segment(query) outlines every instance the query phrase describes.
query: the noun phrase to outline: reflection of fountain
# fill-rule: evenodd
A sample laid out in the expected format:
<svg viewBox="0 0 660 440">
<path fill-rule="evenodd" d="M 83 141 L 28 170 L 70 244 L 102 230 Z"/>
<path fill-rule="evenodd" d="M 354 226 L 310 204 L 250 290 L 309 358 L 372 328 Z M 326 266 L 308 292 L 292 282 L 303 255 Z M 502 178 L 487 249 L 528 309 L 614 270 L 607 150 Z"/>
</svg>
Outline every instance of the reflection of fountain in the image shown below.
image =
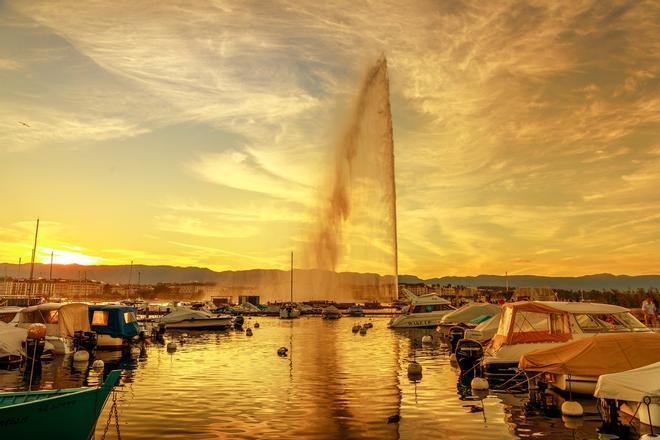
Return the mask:
<svg viewBox="0 0 660 440">
<path fill-rule="evenodd" d="M 334 272 L 341 267 L 355 271 L 370 272 L 393 275 L 393 286 L 376 284 L 364 292 L 354 293 L 355 299 L 382 301 L 390 301 L 395 298 L 398 272 L 396 226 L 396 203 L 393 138 L 387 65 L 385 57 L 381 57 L 366 75 L 354 105 L 349 122 L 336 145 L 334 167 L 324 204 L 321 208 L 319 229 L 315 232 L 308 257 L 310 265 L 324 271 L 330 271 L 334 279 L 339 277 Z M 346 292 L 337 292 L 338 282 L 334 282 L 334 299 L 339 295 L 346 296 Z M 314 289 L 318 293 L 320 286 Z"/>
</svg>

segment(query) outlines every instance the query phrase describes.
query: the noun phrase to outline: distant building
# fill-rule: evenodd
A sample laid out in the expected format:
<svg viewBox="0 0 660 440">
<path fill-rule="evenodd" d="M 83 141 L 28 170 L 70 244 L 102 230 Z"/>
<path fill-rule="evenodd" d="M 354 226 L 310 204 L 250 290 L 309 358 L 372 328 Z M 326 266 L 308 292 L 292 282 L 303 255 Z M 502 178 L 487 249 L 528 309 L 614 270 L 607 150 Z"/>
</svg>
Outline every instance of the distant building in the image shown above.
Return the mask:
<svg viewBox="0 0 660 440">
<path fill-rule="evenodd" d="M 249 303 L 253 305 L 258 306 L 260 303 L 260 296 L 254 295 L 240 295 L 242 296 L 238 296 L 238 303 L 241 304 Z"/>
</svg>

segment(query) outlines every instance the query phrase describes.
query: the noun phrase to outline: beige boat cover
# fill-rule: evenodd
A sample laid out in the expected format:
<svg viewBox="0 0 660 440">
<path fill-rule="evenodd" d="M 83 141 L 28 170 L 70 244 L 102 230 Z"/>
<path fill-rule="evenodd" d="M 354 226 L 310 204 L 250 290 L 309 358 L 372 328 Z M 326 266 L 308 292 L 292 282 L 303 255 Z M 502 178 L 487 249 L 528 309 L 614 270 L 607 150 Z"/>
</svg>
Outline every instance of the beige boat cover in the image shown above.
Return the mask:
<svg viewBox="0 0 660 440">
<path fill-rule="evenodd" d="M 654 333 L 620 333 L 616 334 L 602 334 L 582 339 L 555 347 L 546 349 L 536 350 L 523 355 L 519 362 L 519 368 L 530 371 L 540 371 L 558 374 L 566 374 L 588 376 L 597 376 L 624 371 L 648 365 L 660 361 L 660 334 Z"/>
<path fill-rule="evenodd" d="M 53 303 L 48 303 L 24 308 L 20 313 L 18 326 L 26 328 L 32 323 L 41 323 L 46 325 L 48 336 L 69 337 L 73 337 L 75 331 L 91 331 L 89 319 L 89 305 L 82 303 L 71 303 L 67 304 Z"/>
</svg>

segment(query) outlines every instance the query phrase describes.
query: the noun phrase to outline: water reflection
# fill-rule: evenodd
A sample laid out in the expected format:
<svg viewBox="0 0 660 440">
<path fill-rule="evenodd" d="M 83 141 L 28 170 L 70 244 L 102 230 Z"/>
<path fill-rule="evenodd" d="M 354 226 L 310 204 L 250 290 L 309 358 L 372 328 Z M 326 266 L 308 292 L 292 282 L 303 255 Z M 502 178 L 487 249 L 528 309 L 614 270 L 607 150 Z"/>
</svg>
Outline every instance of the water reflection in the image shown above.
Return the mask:
<svg viewBox="0 0 660 440">
<path fill-rule="evenodd" d="M 246 336 L 244 331 L 168 333 L 162 343 L 151 345 L 136 353 L 98 352 L 95 357 L 104 361 L 104 374 L 115 368 L 123 369 L 122 386 L 116 394 L 122 438 L 229 438 L 233 439 L 311 437 L 322 439 L 351 438 L 408 439 L 414 438 L 491 439 L 542 437 L 553 438 L 596 438 L 600 418 L 587 416 L 579 427 L 567 428 L 559 417 L 552 418 L 525 408 L 526 395 L 499 394 L 475 395 L 470 388 L 471 375 L 460 378 L 458 370 L 450 365 L 448 346 L 438 339 L 422 344 L 422 338 L 428 331 L 393 331 L 386 328 L 386 319 L 373 319 L 374 326 L 363 336 L 350 330 L 359 319 L 345 318 L 331 322 L 312 317 L 289 321 L 259 317 L 260 326 L 251 337 Z M 87 365 L 76 365 L 70 357 L 56 357 L 52 362 L 44 363 L 40 373 L 33 376 L 33 388 L 56 388 L 98 384 L 102 373 Z M 0 372 L 0 388 L 6 390 L 26 389 L 29 379 L 20 371 Z M 407 372 L 408 364 L 414 360 L 422 366 L 422 376 L 411 381 Z M 111 403 L 102 412 L 97 428 L 99 439 L 108 419 Z M 176 343 L 177 350 L 169 353 L 166 348 L 168 342 Z M 289 348 L 286 356 L 278 356 L 279 347 Z"/>
</svg>

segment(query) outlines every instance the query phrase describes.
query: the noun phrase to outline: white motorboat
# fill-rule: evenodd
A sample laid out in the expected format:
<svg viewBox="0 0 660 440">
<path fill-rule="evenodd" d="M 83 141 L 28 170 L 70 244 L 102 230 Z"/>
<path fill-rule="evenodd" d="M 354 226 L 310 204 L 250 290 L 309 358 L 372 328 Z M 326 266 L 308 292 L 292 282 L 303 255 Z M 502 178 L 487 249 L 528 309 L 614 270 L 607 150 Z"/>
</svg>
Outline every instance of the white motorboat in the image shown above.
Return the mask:
<svg viewBox="0 0 660 440">
<path fill-rule="evenodd" d="M 176 309 L 171 313 L 163 317 L 160 322 L 164 325 L 166 329 L 191 329 L 204 330 L 225 329 L 232 326 L 232 317 L 229 315 L 215 315 L 209 312 L 201 310 L 194 310 L 182 307 Z"/>
<path fill-rule="evenodd" d="M 482 365 L 487 378 L 496 380 L 500 379 L 507 380 L 517 372 L 518 363 L 522 355 L 535 350 L 549 348 L 598 334 L 605 334 L 621 332 L 648 332 L 652 331 L 634 317 L 626 308 L 607 304 L 545 301 L 526 301 L 503 304 L 498 329 L 486 350 Z"/>
<path fill-rule="evenodd" d="M 54 354 L 69 354 L 74 351 L 73 342 L 74 333 L 78 331 L 91 332 L 89 313 L 89 305 L 81 303 L 70 303 L 66 304 L 58 303 L 45 303 L 22 309 L 19 313 L 17 326 L 25 329 L 29 328 L 30 324 L 37 323 L 44 324 L 47 329 L 45 341 L 52 345 Z"/>
<path fill-rule="evenodd" d="M 471 339 L 479 342 L 485 344 L 493 338 L 497 331 L 499 324 L 501 311 L 500 311 L 489 319 L 481 323 L 472 329 L 466 329 L 464 335 L 464 339 Z"/>
<path fill-rule="evenodd" d="M 594 394 L 598 398 L 616 400 L 620 405 L 621 411 L 633 417 L 637 417 L 641 423 L 649 426 L 660 427 L 660 361 L 643 367 L 617 373 L 601 375 L 598 380 Z"/>
<path fill-rule="evenodd" d="M 455 310 L 450 302 L 434 294 L 430 294 L 418 296 L 403 288 L 402 291 L 410 300 L 410 305 L 405 309 L 404 313 L 391 319 L 388 324 L 388 328 L 434 328 L 438 326 L 445 315 Z"/>
</svg>

